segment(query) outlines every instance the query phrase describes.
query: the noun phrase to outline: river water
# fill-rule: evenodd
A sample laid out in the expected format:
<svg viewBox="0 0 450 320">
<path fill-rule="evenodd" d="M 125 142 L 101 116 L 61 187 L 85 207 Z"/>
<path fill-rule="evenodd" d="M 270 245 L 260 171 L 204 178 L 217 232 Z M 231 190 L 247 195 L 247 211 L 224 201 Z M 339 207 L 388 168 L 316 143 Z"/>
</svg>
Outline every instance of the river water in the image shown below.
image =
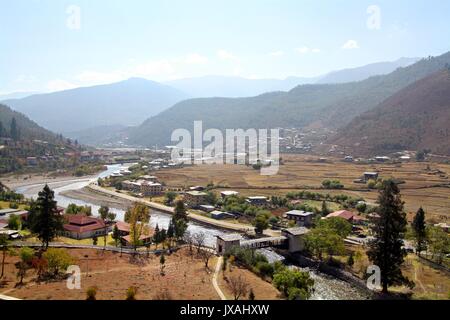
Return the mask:
<svg viewBox="0 0 450 320">
<path fill-rule="evenodd" d="M 309 269 L 301 269 L 310 273 L 311 277 L 315 280 L 315 291 L 311 299 L 318 300 L 332 300 L 365 299 L 365 296 L 349 284 L 343 281 L 339 280 Z M 48 184 L 54 192 L 56 201 L 60 207 L 67 207 L 71 202 L 80 205 L 87 205 L 92 207 L 92 212 L 94 216 L 98 213 L 99 206 L 82 200 L 70 198 L 60 194 L 65 191 L 81 189 L 99 178 L 104 178 L 116 171 L 130 167 L 132 164 L 118 164 L 107 166 L 107 170 L 102 172 L 92 179 L 77 179 L 61 182 L 48 182 Z M 188 225 L 188 230 L 191 234 L 202 233 L 205 235 L 205 245 L 215 248 L 216 236 L 226 234 L 226 231 L 189 222 Z M 161 228 L 167 228 L 170 221 L 170 215 L 151 209 L 151 215 L 150 224 L 153 228 L 157 225 Z M 45 184 L 34 184 L 18 187 L 15 191 L 22 194 L 26 197 L 36 199 L 38 191 L 42 189 Z M 270 262 L 283 260 L 283 257 L 274 252 L 270 249 L 259 249 L 258 251 L 267 257 Z M 117 208 L 110 208 L 110 211 L 116 213 L 117 219 L 123 221 L 124 217 L 125 211 Z"/>
</svg>

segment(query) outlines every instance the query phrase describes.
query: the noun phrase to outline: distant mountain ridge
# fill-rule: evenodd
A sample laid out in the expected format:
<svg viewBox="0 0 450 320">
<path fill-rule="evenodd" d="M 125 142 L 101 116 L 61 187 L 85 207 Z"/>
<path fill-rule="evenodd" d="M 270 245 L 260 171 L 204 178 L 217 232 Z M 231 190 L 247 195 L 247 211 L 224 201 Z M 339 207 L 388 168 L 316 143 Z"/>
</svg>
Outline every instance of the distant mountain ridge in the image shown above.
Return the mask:
<svg viewBox="0 0 450 320">
<path fill-rule="evenodd" d="M 341 129 L 336 136 L 330 139 L 330 143 L 346 147 L 354 155 L 373 155 L 405 150 L 415 150 L 430 149 L 433 153 L 450 155 L 450 69 L 446 68 L 414 83 L 392 96 L 375 108 L 360 115 L 350 122 L 346 127 Z"/>
<path fill-rule="evenodd" d="M 380 62 L 374 63 L 359 67 L 353 68 L 344 69 L 337 71 L 331 72 L 324 76 L 319 78 L 316 84 L 331 84 L 353 82 L 357 81 L 361 81 L 373 76 L 389 74 L 399 68 L 406 67 L 420 60 L 420 58 L 401 58 L 397 60 L 390 62 Z"/>
<path fill-rule="evenodd" d="M 355 117 L 375 107 L 383 101 L 405 87 L 441 69 L 450 62 L 450 52 L 437 57 L 423 59 L 414 64 L 404 68 L 400 68 L 387 75 L 371 77 L 363 81 L 339 84 L 301 85 L 288 92 L 275 92 L 247 98 L 203 98 L 186 100 L 179 103 L 167 110 L 145 121 L 141 126 L 129 129 L 128 134 L 128 140 L 130 144 L 150 146 L 157 144 L 168 144 L 173 130 L 177 128 L 192 130 L 194 120 L 203 120 L 204 128 L 244 128 L 304 127 L 313 124 L 317 124 L 333 128 L 338 128 L 346 125 Z"/>
<path fill-rule="evenodd" d="M 103 125 L 109 125 L 119 123 L 123 125 L 137 125 L 150 116 L 155 115 L 176 103 L 189 97 L 188 95 L 173 88 L 153 81 L 137 78 L 133 78 L 116 83 L 89 87 L 84 87 L 52 93 L 34 95 L 21 99 L 1 101 L 12 108 L 25 114 L 45 128 L 58 132 L 66 133 Z"/>
<path fill-rule="evenodd" d="M 317 84 L 344 83 L 364 80 L 372 76 L 379 75 L 384 75 L 392 72 L 401 67 L 406 67 L 416 62 L 421 58 L 401 58 L 395 61 L 374 63 L 358 67 L 345 69 L 331 72 L 327 74 L 315 77 L 288 77 L 284 79 L 251 79 L 235 76 L 208 76 L 192 78 L 187 78 L 169 81 L 164 83 L 187 93 L 194 98 L 211 97 L 224 97 L 228 98 L 247 97 L 255 96 L 269 92 L 282 91 L 289 91 L 300 85 L 307 84 Z"/>
</svg>

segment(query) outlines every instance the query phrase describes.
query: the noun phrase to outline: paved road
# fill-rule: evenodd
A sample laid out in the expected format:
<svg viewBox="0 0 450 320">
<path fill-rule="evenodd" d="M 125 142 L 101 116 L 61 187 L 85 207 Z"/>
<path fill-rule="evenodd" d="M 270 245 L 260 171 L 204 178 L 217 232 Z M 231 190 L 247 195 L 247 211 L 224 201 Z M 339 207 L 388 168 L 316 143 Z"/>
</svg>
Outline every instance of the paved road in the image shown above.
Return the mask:
<svg viewBox="0 0 450 320">
<path fill-rule="evenodd" d="M 217 262 L 215 270 L 212 281 L 213 286 L 217 293 L 221 299 L 222 300 L 227 300 L 226 296 L 224 294 L 218 285 L 217 278 L 220 272 L 222 265 L 223 261 L 223 257 L 221 256 L 220 256 L 217 261 Z"/>
<path fill-rule="evenodd" d="M 219 228 L 243 233 L 250 232 L 254 232 L 254 227 L 250 225 L 233 223 L 213 219 L 200 215 L 196 214 L 192 212 L 188 212 L 188 217 L 192 220 L 197 222 L 202 223 Z M 91 184 L 87 187 L 94 191 L 103 193 L 117 198 L 121 198 L 130 201 L 134 202 L 138 202 L 146 205 L 153 209 L 167 213 L 173 214 L 174 208 L 157 203 L 149 201 L 139 198 L 128 195 L 103 188 L 95 184 Z"/>
</svg>

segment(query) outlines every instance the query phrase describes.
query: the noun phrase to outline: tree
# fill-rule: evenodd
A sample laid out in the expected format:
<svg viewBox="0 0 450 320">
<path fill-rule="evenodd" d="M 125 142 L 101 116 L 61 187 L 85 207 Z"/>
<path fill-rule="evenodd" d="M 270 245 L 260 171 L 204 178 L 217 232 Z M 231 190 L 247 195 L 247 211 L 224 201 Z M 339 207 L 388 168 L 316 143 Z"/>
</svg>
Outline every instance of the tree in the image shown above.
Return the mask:
<svg viewBox="0 0 450 320">
<path fill-rule="evenodd" d="M 197 249 L 197 253 L 200 254 L 201 248 L 203 247 L 205 240 L 206 237 L 204 233 L 202 232 L 198 232 L 200 233 L 195 233 L 193 236 L 193 242 Z"/>
<path fill-rule="evenodd" d="M 373 220 L 372 227 L 372 231 L 374 238 L 369 245 L 368 256 L 371 262 L 379 267 L 381 271 L 381 278 L 382 292 L 387 294 L 389 286 L 403 284 L 412 285 L 410 281 L 402 275 L 401 266 L 407 253 L 403 246 L 403 241 L 407 223 L 406 219 L 406 215 L 403 209 L 404 204 L 401 199 L 400 191 L 398 185 L 392 180 L 384 180 L 378 198 L 379 206 L 377 210 L 378 217 Z"/>
<path fill-rule="evenodd" d="M 311 230 L 305 237 L 305 245 L 308 251 L 314 256 L 321 261 L 323 260 L 323 255 L 326 254 L 331 258 L 332 255 L 339 254 L 345 251 L 343 238 L 335 231 L 327 227 L 318 227 Z"/>
<path fill-rule="evenodd" d="M 252 301 L 255 300 L 255 295 L 253 290 L 251 287 L 249 294 L 248 299 Z"/>
<path fill-rule="evenodd" d="M 22 224 L 20 216 L 13 214 L 9 216 L 8 223 L 8 228 L 12 230 L 20 230 L 22 226 Z"/>
<path fill-rule="evenodd" d="M 353 252 L 351 253 L 350 254 L 347 260 L 347 263 L 351 268 L 354 264 L 354 259 Z"/>
<path fill-rule="evenodd" d="M 15 117 L 13 117 L 10 124 L 10 135 L 13 140 L 16 141 L 20 140 L 20 133 Z"/>
<path fill-rule="evenodd" d="M 326 216 L 330 213 L 330 209 L 329 211 L 326 201 L 322 201 L 321 215 L 324 217 L 325 216 Z"/>
<path fill-rule="evenodd" d="M 170 206 L 171 204 L 172 206 L 173 202 L 175 199 L 177 195 L 178 194 L 172 191 L 169 191 L 165 193 L 165 204 Z"/>
<path fill-rule="evenodd" d="M 413 232 L 416 244 L 416 252 L 420 257 L 420 253 L 424 250 L 426 250 L 426 236 L 427 236 L 426 232 L 425 217 L 425 213 L 422 207 L 420 207 L 415 216 L 412 223 Z"/>
<path fill-rule="evenodd" d="M 176 202 L 176 205 L 174 211 L 174 219 L 178 221 L 179 220 L 183 220 L 186 222 L 188 221 L 187 212 L 183 201 L 180 200 Z"/>
<path fill-rule="evenodd" d="M 96 300 L 97 288 L 95 287 L 89 287 L 86 292 L 86 300 Z"/>
<path fill-rule="evenodd" d="M 0 137 L 7 137 L 7 133 L 5 128 L 4 127 L 2 122 L 0 120 Z"/>
<path fill-rule="evenodd" d="M 247 294 L 249 285 L 247 281 L 241 276 L 243 275 L 235 276 L 237 275 L 233 275 L 227 280 L 227 285 L 233 295 L 234 299 L 235 300 L 239 300 L 240 296 L 244 296 Z"/>
<path fill-rule="evenodd" d="M 1 270 L 0 279 L 2 279 L 4 275 L 4 270 L 6 255 L 7 249 L 8 251 L 8 241 L 9 243 L 8 236 L 5 234 L 0 234 L 0 245 L 2 249 L 2 266 Z"/>
<path fill-rule="evenodd" d="M 186 232 L 188 225 L 186 221 L 182 220 L 179 220 L 175 222 L 175 226 L 174 233 L 175 237 L 177 240 L 178 241 L 183 238 Z"/>
<path fill-rule="evenodd" d="M 435 258 L 438 264 L 442 264 L 444 256 L 446 253 L 450 252 L 450 238 L 441 228 L 432 226 L 428 228 L 428 232 L 429 246 L 433 256 L 433 260 Z"/>
<path fill-rule="evenodd" d="M 61 270 L 66 270 L 69 265 L 73 264 L 74 259 L 72 257 L 65 249 L 61 248 L 49 248 L 42 256 L 47 260 L 49 273 L 50 272 L 54 277 L 58 276 Z"/>
<path fill-rule="evenodd" d="M 137 288 L 133 286 L 132 286 L 128 288 L 126 292 L 126 300 L 131 300 L 129 301 L 136 300 L 137 290 Z"/>
<path fill-rule="evenodd" d="M 44 248 L 47 249 L 49 244 L 59 233 L 63 231 L 63 219 L 57 212 L 56 200 L 54 202 L 54 192 L 46 184 L 42 191 L 39 192 L 37 201 L 33 205 L 30 211 L 29 222 L 30 220 L 30 228 L 32 232 L 36 233 L 41 241 Z"/>
<path fill-rule="evenodd" d="M 161 254 L 160 259 L 160 273 L 161 275 L 165 275 L 164 271 L 165 265 L 165 258 L 164 254 Z"/>
<path fill-rule="evenodd" d="M 107 231 L 108 225 L 110 225 L 115 220 L 116 216 L 117 215 L 111 212 L 110 211 L 108 206 L 101 206 L 98 211 L 99 214 L 105 226 L 104 227 L 104 250 L 106 249 L 107 235 Z"/>
<path fill-rule="evenodd" d="M 314 285 L 314 280 L 310 278 L 309 273 L 296 270 L 291 270 L 287 268 L 282 268 L 277 272 L 276 272 L 273 278 L 273 283 L 275 287 L 279 290 L 290 300 L 305 300 L 310 298 Z"/>
<path fill-rule="evenodd" d="M 253 222 L 253 224 L 255 227 L 255 232 L 258 234 L 262 234 L 264 230 L 268 228 L 269 226 L 268 218 L 269 220 L 269 218 L 267 214 L 263 213 L 258 213 Z"/>
<path fill-rule="evenodd" d="M 205 265 L 205 268 L 208 269 L 209 260 L 215 255 L 211 250 L 203 248 L 199 253 L 200 258 L 202 259 Z"/>
<path fill-rule="evenodd" d="M 134 206 L 127 211 L 128 217 L 128 222 L 130 225 L 130 239 L 134 249 L 136 251 L 138 246 L 142 244 L 141 237 L 146 234 L 148 234 L 148 227 L 147 225 L 150 219 L 149 208 L 143 204 L 135 203 Z"/>
<path fill-rule="evenodd" d="M 19 283 L 17 284 L 22 285 L 23 283 L 23 279 L 26 275 L 26 273 L 30 266 L 34 255 L 34 250 L 30 248 L 26 247 L 22 247 L 19 254 L 20 260 L 16 265 L 18 269 L 17 276 L 19 279 Z"/>
<path fill-rule="evenodd" d="M 325 228 L 329 229 L 333 231 L 343 238 L 345 238 L 351 233 L 352 229 L 352 225 L 346 220 L 340 217 L 328 217 L 330 218 L 320 220 L 318 223 L 318 227 L 321 228 Z"/>
<path fill-rule="evenodd" d="M 118 246 L 118 242 L 120 239 L 120 233 L 118 228 L 117 225 L 114 225 L 112 235 L 112 237 L 114 240 L 116 248 Z"/>
</svg>

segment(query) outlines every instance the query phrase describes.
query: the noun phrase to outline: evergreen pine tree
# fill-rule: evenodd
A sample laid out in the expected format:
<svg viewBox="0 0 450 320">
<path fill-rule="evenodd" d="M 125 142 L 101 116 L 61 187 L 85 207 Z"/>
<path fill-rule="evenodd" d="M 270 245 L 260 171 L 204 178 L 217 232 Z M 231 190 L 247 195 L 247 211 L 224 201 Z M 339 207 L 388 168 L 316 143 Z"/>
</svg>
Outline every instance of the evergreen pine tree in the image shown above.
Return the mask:
<svg viewBox="0 0 450 320">
<path fill-rule="evenodd" d="M 412 223 L 412 227 L 414 232 L 414 236 L 416 241 L 416 252 L 420 257 L 420 252 L 424 250 L 426 250 L 426 232 L 425 217 L 425 213 L 422 207 L 420 207 L 416 214 Z"/>
<path fill-rule="evenodd" d="M 375 239 L 370 242 L 370 247 L 367 253 L 371 262 L 379 267 L 381 271 L 381 283 L 383 293 L 387 293 L 389 285 L 413 284 L 401 273 L 401 266 L 407 253 L 403 246 L 403 241 L 407 223 L 406 219 L 406 215 L 402 208 L 404 204 L 401 199 L 400 191 L 397 184 L 392 180 L 385 180 L 383 182 L 379 197 L 378 217 L 373 221 L 372 230 Z"/>
<path fill-rule="evenodd" d="M 56 201 L 54 199 L 54 193 L 47 184 L 42 191 L 39 192 L 37 200 L 31 209 L 29 219 L 31 230 L 38 235 L 38 237 L 42 242 L 43 247 L 46 249 L 48 245 L 59 233 L 63 231 L 63 221 L 62 216 L 57 213 Z"/>
<path fill-rule="evenodd" d="M 18 126 L 17 125 L 16 119 L 13 117 L 10 124 L 10 134 L 12 139 L 16 141 L 20 139 L 20 135 Z"/>
</svg>

